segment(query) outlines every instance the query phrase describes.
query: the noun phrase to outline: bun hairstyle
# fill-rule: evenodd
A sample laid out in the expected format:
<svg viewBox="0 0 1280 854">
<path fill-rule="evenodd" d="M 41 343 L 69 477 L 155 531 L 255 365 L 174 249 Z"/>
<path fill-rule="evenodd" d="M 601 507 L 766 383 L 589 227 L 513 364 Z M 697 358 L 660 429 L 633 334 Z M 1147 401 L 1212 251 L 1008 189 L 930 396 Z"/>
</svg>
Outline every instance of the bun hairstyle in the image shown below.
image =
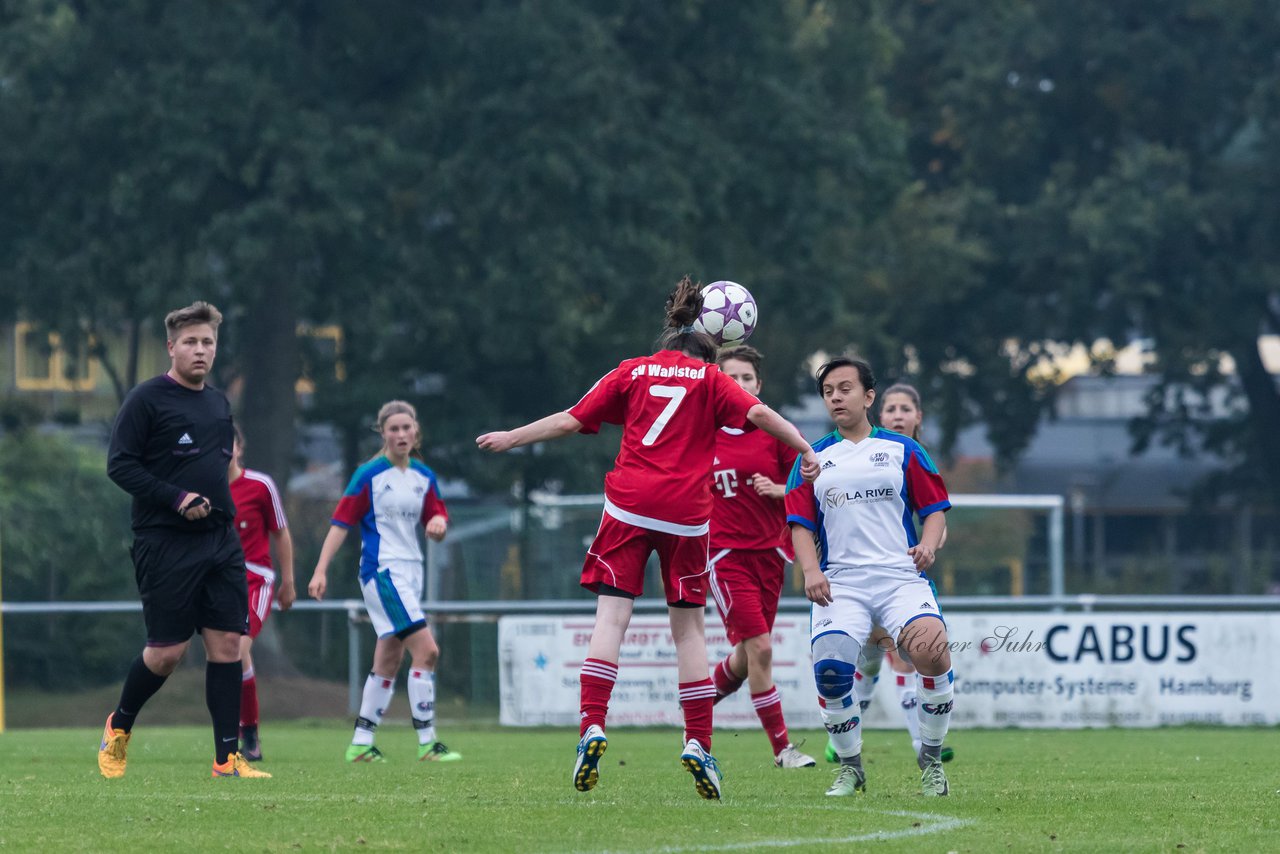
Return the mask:
<svg viewBox="0 0 1280 854">
<path fill-rule="evenodd" d="M 715 363 L 717 346 L 709 334 L 694 330 L 692 324 L 701 314 L 703 303 L 700 287 L 685 275 L 667 297 L 665 328 L 657 343 L 658 350 L 677 350 L 708 363 Z"/>
<path fill-rule="evenodd" d="M 388 420 L 394 415 L 403 414 L 409 415 L 414 422 L 416 436 L 412 451 L 420 451 L 422 438 L 422 432 L 417 418 L 415 406 L 403 400 L 393 400 L 384 404 L 378 411 L 376 424 L 373 428 L 375 432 L 382 433 Z M 382 454 L 386 452 L 386 446 L 385 441 L 383 447 L 379 453 Z"/>
</svg>

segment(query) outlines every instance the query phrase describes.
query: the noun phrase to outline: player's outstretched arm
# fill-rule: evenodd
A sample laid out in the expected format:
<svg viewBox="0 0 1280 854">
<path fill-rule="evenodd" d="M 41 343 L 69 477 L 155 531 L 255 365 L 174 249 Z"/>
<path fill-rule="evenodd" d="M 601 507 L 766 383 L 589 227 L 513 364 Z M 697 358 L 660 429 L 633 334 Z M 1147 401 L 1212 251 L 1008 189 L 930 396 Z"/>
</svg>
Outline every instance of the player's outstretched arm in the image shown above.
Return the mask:
<svg viewBox="0 0 1280 854">
<path fill-rule="evenodd" d="M 346 539 L 347 529 L 337 525 L 332 525 L 322 545 L 321 552 L 308 587 L 309 595 L 318 600 L 322 600 L 327 589 L 327 571 L 330 563 Z"/>
<path fill-rule="evenodd" d="M 813 449 L 796 428 L 788 421 L 765 404 L 755 404 L 748 410 L 747 417 L 756 427 L 765 431 L 801 454 L 801 474 L 805 481 L 810 482 L 815 480 L 820 469 L 820 463 Z"/>
<path fill-rule="evenodd" d="M 581 422 L 567 412 L 561 411 L 510 431 L 490 432 L 477 437 L 476 442 L 480 449 L 498 453 L 507 451 L 517 447 L 560 438 L 578 432 L 582 426 Z"/>
</svg>

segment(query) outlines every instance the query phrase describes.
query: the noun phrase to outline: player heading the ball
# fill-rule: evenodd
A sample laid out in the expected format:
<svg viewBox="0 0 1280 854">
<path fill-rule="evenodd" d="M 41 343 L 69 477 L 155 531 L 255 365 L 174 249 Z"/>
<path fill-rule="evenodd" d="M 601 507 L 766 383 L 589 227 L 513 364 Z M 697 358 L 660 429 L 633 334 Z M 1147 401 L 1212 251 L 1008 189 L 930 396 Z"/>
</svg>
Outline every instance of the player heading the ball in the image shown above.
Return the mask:
<svg viewBox="0 0 1280 854">
<path fill-rule="evenodd" d="M 686 275 L 667 298 L 665 326 L 653 355 L 625 360 L 599 380 L 574 406 L 512 430 L 482 434 L 476 441 L 481 449 L 496 452 L 579 433 L 596 433 L 605 422 L 623 426 L 621 449 L 605 481 L 605 507 L 600 527 L 584 561 L 581 584 L 598 596 L 595 623 L 580 675 L 580 738 L 572 777 L 574 788 L 585 792 L 597 785 L 599 760 L 609 745 L 604 730 L 609 700 L 618 675 L 619 650 L 633 611 L 634 599 L 643 593 L 644 566 L 651 552 L 658 553 L 672 634 L 676 644 L 680 702 L 685 722 L 682 764 L 693 776 L 696 791 L 706 800 L 721 797 L 721 770 L 710 752 L 715 691 L 709 676 L 704 624 L 707 589 L 709 520 L 712 508 L 711 477 L 718 428 L 761 428 L 800 453 L 799 472 L 810 481 L 818 475 L 817 456 L 795 427 L 727 377 L 715 366 L 716 341 L 693 326 L 704 305 L 697 286 Z"/>
</svg>

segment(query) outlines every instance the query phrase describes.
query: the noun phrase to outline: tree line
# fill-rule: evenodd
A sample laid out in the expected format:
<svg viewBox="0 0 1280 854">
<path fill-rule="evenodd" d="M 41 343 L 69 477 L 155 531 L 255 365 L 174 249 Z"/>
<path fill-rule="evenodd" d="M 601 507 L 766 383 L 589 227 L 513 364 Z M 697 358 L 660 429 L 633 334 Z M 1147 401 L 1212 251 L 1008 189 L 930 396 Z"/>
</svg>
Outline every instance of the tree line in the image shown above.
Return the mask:
<svg viewBox="0 0 1280 854">
<path fill-rule="evenodd" d="M 965 425 L 983 423 L 1002 461 L 1016 459 L 1054 395 L 1054 345 L 1085 344 L 1100 371 L 1113 370 L 1114 346 L 1149 340 L 1156 385 L 1134 442 L 1170 441 L 1223 455 L 1240 495 L 1280 498 L 1280 394 L 1259 353 L 1259 336 L 1280 332 L 1280 225 L 1274 200 L 1280 179 L 1280 3 L 1212 0 L 1046 3 L 819 2 L 815 0 L 474 2 L 327 4 L 306 0 L 253 4 L 15 0 L 0 9 L 0 321 L 33 320 L 88 348 L 123 395 L 138 379 L 137 341 L 158 334 L 166 310 L 204 297 L 228 314 L 217 379 L 244 381 L 240 413 L 256 465 L 286 480 L 299 417 L 337 424 L 353 453 L 380 401 L 405 396 L 421 406 L 435 465 L 495 488 L 516 474 L 596 482 L 601 460 L 563 447 L 475 468 L 470 437 L 568 404 L 618 359 L 645 351 L 658 332 L 663 294 L 682 274 L 747 283 L 761 304 L 760 346 L 775 403 L 802 393 L 806 357 L 854 348 L 889 378 L 920 384 L 947 446 Z M 340 327 L 342 378 L 295 331 L 302 322 Z M 314 407 L 299 414 L 292 386 L 303 363 L 316 366 Z M 121 356 L 103 342 L 134 341 Z"/>
</svg>

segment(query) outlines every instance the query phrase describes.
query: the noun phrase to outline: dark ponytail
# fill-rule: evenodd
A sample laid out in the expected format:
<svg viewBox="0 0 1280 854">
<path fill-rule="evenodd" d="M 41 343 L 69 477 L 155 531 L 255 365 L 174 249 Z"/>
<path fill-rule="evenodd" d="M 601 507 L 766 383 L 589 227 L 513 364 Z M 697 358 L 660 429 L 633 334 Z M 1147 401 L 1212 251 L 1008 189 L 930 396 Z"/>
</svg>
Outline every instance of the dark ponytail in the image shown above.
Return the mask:
<svg viewBox="0 0 1280 854">
<path fill-rule="evenodd" d="M 676 350 L 708 363 L 715 363 L 717 345 L 708 333 L 695 331 L 692 325 L 701 313 L 703 302 L 700 287 L 685 275 L 667 297 L 665 328 L 657 343 L 658 350 Z"/>
</svg>

